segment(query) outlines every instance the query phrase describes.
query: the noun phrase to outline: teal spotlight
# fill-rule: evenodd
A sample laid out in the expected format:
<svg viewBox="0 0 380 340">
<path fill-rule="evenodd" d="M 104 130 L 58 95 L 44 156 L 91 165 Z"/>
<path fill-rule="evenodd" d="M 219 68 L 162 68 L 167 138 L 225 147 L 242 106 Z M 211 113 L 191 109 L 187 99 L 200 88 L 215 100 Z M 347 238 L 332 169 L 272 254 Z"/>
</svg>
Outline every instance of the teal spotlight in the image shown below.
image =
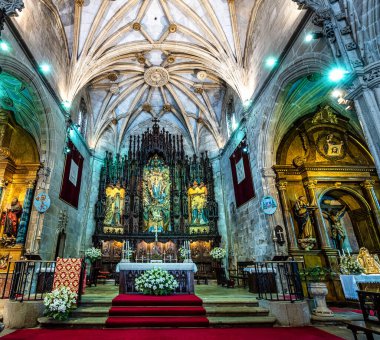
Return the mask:
<svg viewBox="0 0 380 340">
<path fill-rule="evenodd" d="M 2 40 L 0 40 L 0 49 L 4 52 L 6 52 L 10 51 L 10 47 L 8 43 Z"/>
<path fill-rule="evenodd" d="M 305 38 L 305 42 L 311 42 L 313 39 L 313 35 L 310 33 L 306 35 Z"/>
<path fill-rule="evenodd" d="M 44 63 L 39 66 L 39 67 L 41 71 L 41 72 L 45 74 L 50 73 L 51 69 L 50 65 L 45 63 Z"/>
<path fill-rule="evenodd" d="M 265 63 L 267 67 L 272 68 L 277 64 L 278 60 L 274 57 L 269 57 L 267 58 Z"/>
<path fill-rule="evenodd" d="M 70 102 L 66 100 L 67 101 L 63 101 L 62 104 L 63 108 L 67 111 L 71 108 L 71 104 Z"/>
<path fill-rule="evenodd" d="M 329 80 L 333 82 L 338 82 L 344 79 L 345 76 L 348 72 L 346 70 L 337 67 L 330 70 L 328 74 Z"/>
</svg>

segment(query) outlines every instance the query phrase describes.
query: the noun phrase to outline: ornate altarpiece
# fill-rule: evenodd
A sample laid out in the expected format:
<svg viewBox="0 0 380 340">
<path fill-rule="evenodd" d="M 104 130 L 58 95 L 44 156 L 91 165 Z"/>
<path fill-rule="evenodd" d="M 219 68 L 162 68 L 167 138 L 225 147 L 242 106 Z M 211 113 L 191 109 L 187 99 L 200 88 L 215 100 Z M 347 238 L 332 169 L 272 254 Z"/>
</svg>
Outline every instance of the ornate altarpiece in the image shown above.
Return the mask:
<svg viewBox="0 0 380 340">
<path fill-rule="evenodd" d="M 174 257 L 184 240 L 190 240 L 193 258 L 197 262 L 211 262 L 209 251 L 212 245 L 217 245 L 220 241 L 217 225 L 218 211 L 214 193 L 214 182 L 212 165 L 206 153 L 189 157 L 184 151 L 183 136 L 172 135 L 160 127 L 155 120 L 152 129 L 148 129 L 140 136 L 130 136 L 127 155 L 114 155 L 107 153 L 101 170 L 98 201 L 95 208 L 96 230 L 93 237 L 94 244 L 103 247 L 103 260 L 109 259 L 110 262 L 119 262 L 121 252 L 114 247 L 121 247 L 123 241 L 128 239 L 134 250 L 134 257 L 140 257 L 149 254 L 159 256 L 165 253 Z M 158 236 L 158 243 L 154 243 L 156 232 Z"/>
</svg>

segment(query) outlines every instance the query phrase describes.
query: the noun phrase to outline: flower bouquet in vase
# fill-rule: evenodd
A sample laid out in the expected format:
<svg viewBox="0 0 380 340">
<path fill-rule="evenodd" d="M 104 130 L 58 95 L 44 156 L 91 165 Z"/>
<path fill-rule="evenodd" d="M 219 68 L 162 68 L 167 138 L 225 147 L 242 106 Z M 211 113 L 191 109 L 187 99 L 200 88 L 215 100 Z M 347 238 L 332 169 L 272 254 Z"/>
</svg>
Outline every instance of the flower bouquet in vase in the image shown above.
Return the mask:
<svg viewBox="0 0 380 340">
<path fill-rule="evenodd" d="M 213 260 L 213 264 L 212 264 L 214 268 L 221 268 L 221 263 L 222 259 L 224 259 L 226 255 L 226 251 L 224 248 L 218 247 L 214 247 L 210 252 L 210 254 Z"/>
<path fill-rule="evenodd" d="M 136 277 L 135 284 L 136 290 L 143 293 L 145 295 L 168 295 L 173 294 L 175 290 L 178 286 L 178 283 L 174 277 L 168 271 L 158 268 L 154 268 L 146 271 L 137 278 Z"/>
<path fill-rule="evenodd" d="M 77 293 L 73 292 L 67 287 L 61 286 L 45 296 L 44 300 L 44 304 L 46 308 L 44 314 L 47 316 L 51 317 L 56 320 L 67 320 L 72 310 L 76 308 L 76 302 L 78 297 Z"/>
</svg>

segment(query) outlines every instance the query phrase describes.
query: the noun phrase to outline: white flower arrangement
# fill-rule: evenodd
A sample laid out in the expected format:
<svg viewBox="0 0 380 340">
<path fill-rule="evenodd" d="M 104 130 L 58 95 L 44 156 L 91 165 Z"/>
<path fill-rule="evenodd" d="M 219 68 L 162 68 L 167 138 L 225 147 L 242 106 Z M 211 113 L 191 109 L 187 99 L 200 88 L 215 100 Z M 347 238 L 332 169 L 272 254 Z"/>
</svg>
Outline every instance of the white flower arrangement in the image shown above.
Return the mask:
<svg viewBox="0 0 380 340">
<path fill-rule="evenodd" d="M 188 256 L 189 252 L 189 250 L 183 247 L 180 247 L 179 250 L 178 249 L 181 258 L 186 258 Z"/>
<path fill-rule="evenodd" d="M 223 259 L 226 255 L 226 250 L 224 248 L 218 247 L 216 247 L 211 250 L 210 255 L 211 255 L 213 259 Z"/>
<path fill-rule="evenodd" d="M 44 300 L 44 304 L 46 308 L 44 314 L 57 320 L 66 320 L 73 309 L 75 308 L 78 295 L 74 292 L 72 292 L 68 287 L 61 286 L 45 296 Z"/>
<path fill-rule="evenodd" d="M 364 269 L 360 264 L 354 257 L 350 255 L 350 256 L 345 255 L 341 257 L 340 258 L 340 262 L 339 269 L 340 267 L 340 272 L 345 275 L 359 275 L 363 273 Z"/>
<path fill-rule="evenodd" d="M 169 295 L 173 293 L 178 286 L 178 283 L 174 277 L 168 271 L 158 268 L 154 268 L 146 271 L 135 280 L 135 286 L 137 291 L 141 292 L 146 295 Z"/>
<path fill-rule="evenodd" d="M 85 252 L 85 257 L 87 258 L 92 262 L 96 261 L 96 260 L 101 258 L 101 250 L 97 248 L 93 247 L 92 248 L 88 248 Z"/>
</svg>

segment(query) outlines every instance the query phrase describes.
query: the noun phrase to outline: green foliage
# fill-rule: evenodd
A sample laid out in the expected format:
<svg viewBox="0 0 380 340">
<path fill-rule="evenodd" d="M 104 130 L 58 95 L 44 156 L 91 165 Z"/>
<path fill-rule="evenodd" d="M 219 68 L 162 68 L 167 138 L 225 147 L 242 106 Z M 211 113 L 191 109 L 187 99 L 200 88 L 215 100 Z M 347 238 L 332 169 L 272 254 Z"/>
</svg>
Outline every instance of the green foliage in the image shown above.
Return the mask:
<svg viewBox="0 0 380 340">
<path fill-rule="evenodd" d="M 331 269 L 325 267 L 317 266 L 313 266 L 315 267 L 311 267 L 307 268 L 300 272 L 301 277 L 307 281 L 312 282 L 319 282 L 327 280 L 333 273 Z"/>
</svg>

